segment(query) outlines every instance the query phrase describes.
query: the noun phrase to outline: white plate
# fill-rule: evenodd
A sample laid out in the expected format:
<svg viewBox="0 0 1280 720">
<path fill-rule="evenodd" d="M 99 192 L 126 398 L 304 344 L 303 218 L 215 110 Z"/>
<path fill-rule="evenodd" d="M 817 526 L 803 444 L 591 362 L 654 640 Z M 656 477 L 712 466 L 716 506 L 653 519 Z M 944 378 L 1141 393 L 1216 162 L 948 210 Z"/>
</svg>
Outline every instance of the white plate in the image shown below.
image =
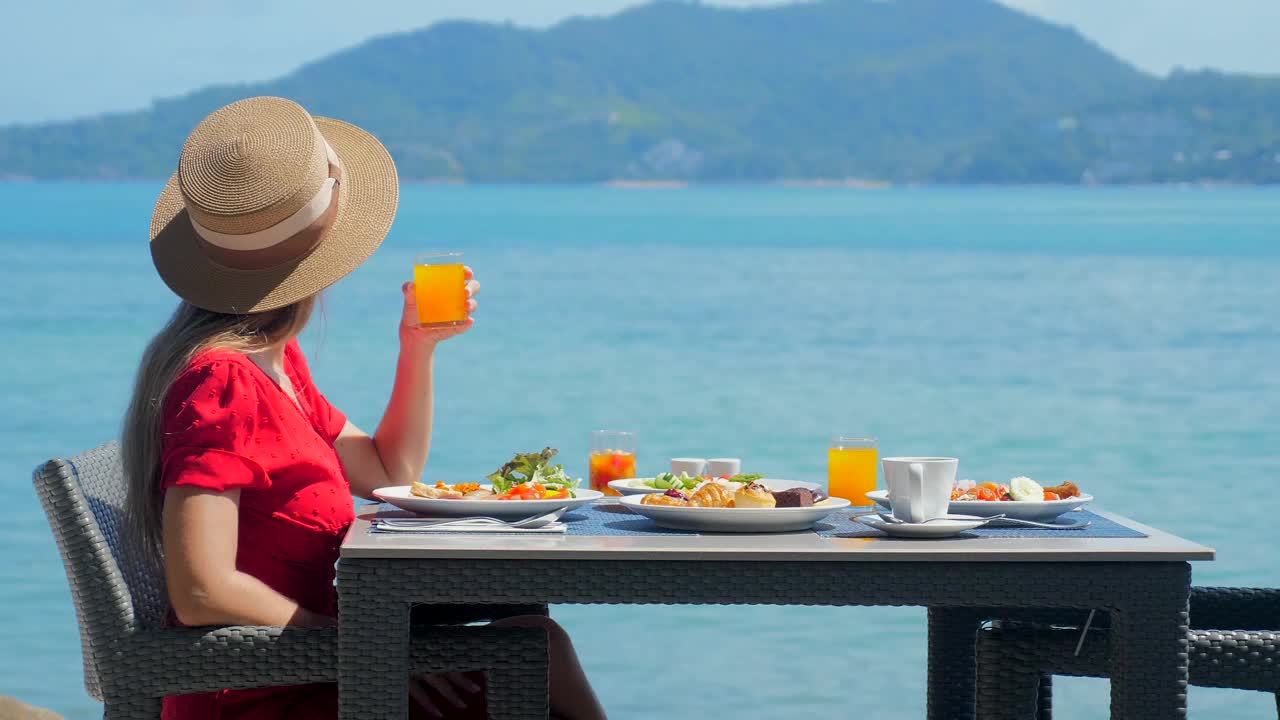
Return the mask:
<svg viewBox="0 0 1280 720">
<path fill-rule="evenodd" d="M 602 492 L 586 489 L 577 489 L 575 498 L 536 500 L 473 500 L 424 498 L 412 495 L 409 486 L 393 486 L 376 489 L 373 493 L 375 497 L 405 510 L 429 516 L 454 517 L 486 516 L 502 519 L 519 519 L 554 510 L 563 507 L 571 509 L 590 503 L 602 497 Z"/>
<path fill-rule="evenodd" d="M 655 478 L 633 478 L 614 480 L 609 483 L 609 487 L 624 496 L 631 495 L 640 495 L 665 492 L 665 490 L 653 488 L 643 484 Z M 795 488 L 806 488 L 812 490 L 819 490 L 822 486 L 813 482 L 764 478 L 759 481 L 764 484 L 771 490 L 785 490 Z"/>
<path fill-rule="evenodd" d="M 984 517 L 961 515 L 949 515 L 944 519 L 938 519 L 923 523 L 894 523 L 886 522 L 874 515 L 864 515 L 856 518 L 859 522 L 893 536 L 915 538 L 938 538 L 949 537 L 982 526 L 989 521 Z"/>
<path fill-rule="evenodd" d="M 715 508 L 645 505 L 641 503 L 645 495 L 632 495 L 620 498 L 620 502 L 630 510 L 652 519 L 660 526 L 676 529 L 713 532 L 762 533 L 806 530 L 834 511 L 848 507 L 850 503 L 842 498 L 829 498 L 818 504 L 810 507 L 766 508 Z"/>
<path fill-rule="evenodd" d="M 1042 522 L 1049 522 L 1067 512 L 1075 510 L 1086 505 L 1094 500 L 1093 496 L 1087 494 L 1078 497 L 1055 501 L 952 501 L 949 506 L 949 513 L 953 514 L 984 517 L 1001 514 L 1011 518 Z M 867 492 L 867 497 L 882 507 L 891 508 L 887 491 L 883 490 Z"/>
</svg>

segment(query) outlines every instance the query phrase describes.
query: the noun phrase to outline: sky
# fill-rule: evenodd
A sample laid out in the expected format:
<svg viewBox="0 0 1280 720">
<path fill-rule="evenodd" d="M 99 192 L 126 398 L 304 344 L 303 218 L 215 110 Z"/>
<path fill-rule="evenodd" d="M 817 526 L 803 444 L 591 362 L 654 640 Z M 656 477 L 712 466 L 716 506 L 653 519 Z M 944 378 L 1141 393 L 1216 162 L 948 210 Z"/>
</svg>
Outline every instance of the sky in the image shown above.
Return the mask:
<svg viewBox="0 0 1280 720">
<path fill-rule="evenodd" d="M 604 15 L 637 4 L 635 0 L 211 0 L 18 0 L 0 3 L 0 124 L 30 123 L 147 107 L 153 99 L 179 95 L 210 84 L 261 81 L 284 75 L 298 65 L 376 35 L 424 27 L 443 19 L 468 18 L 542 27 L 574 15 Z M 1280 75 L 1280 43 L 1275 42 L 1280 24 L 1280 0 L 999 0 L 1005 4 L 1075 28 L 1111 52 L 1148 72 L 1164 74 L 1176 66 Z M 741 7 L 779 4 L 779 0 L 704 0 L 710 4 Z"/>
</svg>

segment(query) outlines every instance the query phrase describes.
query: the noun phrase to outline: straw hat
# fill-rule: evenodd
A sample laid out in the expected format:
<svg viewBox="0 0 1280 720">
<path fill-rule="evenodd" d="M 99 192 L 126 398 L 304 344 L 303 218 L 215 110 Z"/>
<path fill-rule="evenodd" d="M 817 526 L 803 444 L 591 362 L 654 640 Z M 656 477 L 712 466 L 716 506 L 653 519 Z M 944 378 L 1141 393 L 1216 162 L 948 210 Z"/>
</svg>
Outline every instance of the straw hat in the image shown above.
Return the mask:
<svg viewBox="0 0 1280 720">
<path fill-rule="evenodd" d="M 277 309 L 318 293 L 356 268 L 380 246 L 394 219 L 398 198 L 398 179 L 390 154 L 372 135 L 349 123 L 313 116 L 295 102 L 276 97 L 256 97 L 235 102 L 209 115 L 195 128 L 184 145 L 177 170 L 157 200 L 152 220 L 150 245 L 153 261 L 164 282 L 185 301 L 215 312 L 243 314 Z M 331 179 L 331 164 L 339 169 Z"/>
</svg>

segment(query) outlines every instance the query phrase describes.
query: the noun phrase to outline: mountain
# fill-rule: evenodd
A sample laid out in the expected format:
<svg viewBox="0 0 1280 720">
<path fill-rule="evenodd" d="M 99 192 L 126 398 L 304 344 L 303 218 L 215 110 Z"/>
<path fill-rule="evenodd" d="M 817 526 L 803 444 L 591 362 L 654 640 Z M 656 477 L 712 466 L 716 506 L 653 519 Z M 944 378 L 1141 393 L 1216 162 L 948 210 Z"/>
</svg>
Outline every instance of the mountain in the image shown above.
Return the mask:
<svg viewBox="0 0 1280 720">
<path fill-rule="evenodd" d="M 1119 97 L 1067 114 L 1013 125 L 976 146 L 948 157 L 934 175 L 936 179 L 957 182 L 980 182 L 992 179 L 1004 182 L 1071 182 L 1130 183 L 1215 181 L 1245 183 L 1280 183 L 1280 80 L 1206 72 L 1190 74 L 1177 71 L 1151 91 L 1134 97 Z"/>
<path fill-rule="evenodd" d="M 667 0 L 604 18 L 574 19 L 544 30 L 467 22 L 444 22 L 423 30 L 381 37 L 310 63 L 274 82 L 217 87 L 157 102 L 147 110 L 45 125 L 0 128 L 0 176 L 103 178 L 168 176 L 188 131 L 208 112 L 237 98 L 266 94 L 293 98 L 316 114 L 345 118 L 375 132 L 391 150 L 405 179 L 459 179 L 471 181 L 597 181 L 624 179 L 763 181 L 785 178 L 874 178 L 902 182 L 1155 181 L 1169 179 L 1272 179 L 1254 166 L 1277 152 L 1280 81 L 1209 74 L 1179 75 L 1165 81 L 1139 72 L 1067 28 L 1049 24 L 987 0 L 830 0 L 759 9 L 728 9 Z"/>
</svg>

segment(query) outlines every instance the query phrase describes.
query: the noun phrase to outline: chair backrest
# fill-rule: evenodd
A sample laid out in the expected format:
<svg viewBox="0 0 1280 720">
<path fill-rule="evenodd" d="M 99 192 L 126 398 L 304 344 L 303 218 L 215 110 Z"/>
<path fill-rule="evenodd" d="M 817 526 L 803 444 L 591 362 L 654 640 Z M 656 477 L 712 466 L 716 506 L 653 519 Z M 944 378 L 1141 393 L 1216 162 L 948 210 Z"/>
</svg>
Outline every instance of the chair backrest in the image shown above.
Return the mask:
<svg viewBox="0 0 1280 720">
<path fill-rule="evenodd" d="M 101 673 L 106 671 L 112 649 L 118 640 L 139 628 L 158 625 L 166 609 L 163 581 L 123 548 L 124 513 L 127 491 L 118 443 L 111 442 L 70 459 L 54 459 L 35 469 L 34 483 L 57 542 L 71 589 L 81 635 L 86 687 L 91 696 L 101 699 Z"/>
</svg>

